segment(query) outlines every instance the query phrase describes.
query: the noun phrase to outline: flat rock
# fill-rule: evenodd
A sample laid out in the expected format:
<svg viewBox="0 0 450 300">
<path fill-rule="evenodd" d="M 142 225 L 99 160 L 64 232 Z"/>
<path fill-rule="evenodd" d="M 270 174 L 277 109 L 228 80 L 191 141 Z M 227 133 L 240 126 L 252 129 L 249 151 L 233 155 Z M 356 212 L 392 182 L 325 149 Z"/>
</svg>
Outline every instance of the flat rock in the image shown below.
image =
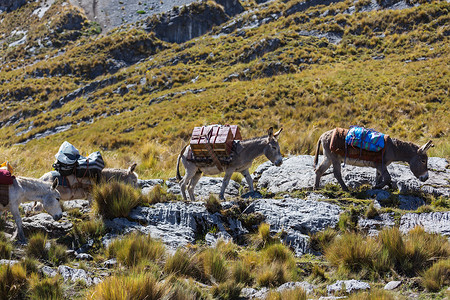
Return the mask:
<svg viewBox="0 0 450 300">
<path fill-rule="evenodd" d="M 63 277 L 64 281 L 70 281 L 75 282 L 80 280 L 85 282 L 88 286 L 99 283 L 101 279 L 90 277 L 88 273 L 85 270 L 81 269 L 75 269 L 64 265 L 60 265 L 58 268 L 58 273 Z"/>
<path fill-rule="evenodd" d="M 59 237 L 69 232 L 72 228 L 72 223 L 65 221 L 55 221 L 49 214 L 45 213 L 41 213 L 30 217 L 25 217 L 22 219 L 23 227 L 25 233 L 27 236 L 27 233 L 39 231 L 47 233 L 49 237 Z"/>
<path fill-rule="evenodd" d="M 131 211 L 128 219 L 122 218 L 118 218 L 106 221 L 105 224 L 116 232 L 125 233 L 136 230 L 162 240 L 167 245 L 173 249 L 195 242 L 197 236 L 208 232 L 211 228 L 216 228 L 218 234 L 228 239 L 232 238 L 236 238 L 248 232 L 242 225 L 240 221 L 230 218 L 224 218 L 218 213 L 212 214 L 207 211 L 203 202 L 192 202 L 188 203 L 182 202 L 171 202 L 169 203 L 158 203 L 150 207 L 138 207 Z"/>
<path fill-rule="evenodd" d="M 306 200 L 295 198 L 286 198 L 282 199 L 263 199 L 254 201 L 246 210 L 247 213 L 260 213 L 265 216 L 264 222 L 270 224 L 270 228 L 272 232 L 278 232 L 282 230 L 285 232 L 283 238 L 284 242 L 294 249 L 297 256 L 309 252 L 309 233 L 314 233 L 336 225 L 339 219 L 339 216 L 342 211 L 337 205 L 313 200 Z"/>
<path fill-rule="evenodd" d="M 83 200 L 79 199 L 81 200 L 70 200 L 62 202 L 64 209 L 65 210 L 78 209 L 83 212 L 89 209 L 90 205 L 90 202 L 87 200 Z"/>
<path fill-rule="evenodd" d="M 419 214 L 415 213 L 408 213 L 402 216 L 400 222 L 400 231 L 406 233 L 412 229 L 416 226 L 423 226 L 424 230 L 431 233 L 438 233 L 445 236 L 450 236 L 450 210 L 445 212 L 439 212 L 423 213 Z"/>
<path fill-rule="evenodd" d="M 393 290 L 400 286 L 402 282 L 400 281 L 391 281 L 385 285 L 384 289 L 387 290 Z"/>
<path fill-rule="evenodd" d="M 314 165 L 313 164 L 314 157 L 307 155 L 302 155 L 285 158 L 282 165 L 278 167 L 273 166 L 270 162 L 262 163 L 256 170 L 253 175 L 258 188 L 266 188 L 268 192 L 274 193 L 289 192 L 297 190 L 313 188 L 315 179 Z M 413 175 L 408 165 L 401 163 L 393 163 L 387 167 L 391 175 L 394 186 L 397 186 L 402 194 L 409 193 L 420 192 L 420 191 L 437 195 L 450 196 L 450 187 L 448 183 L 450 180 L 450 171 L 448 162 L 445 158 L 430 157 L 428 162 L 429 170 L 429 178 L 426 182 L 422 182 Z M 343 179 L 350 188 L 355 188 L 365 184 L 369 184 L 373 185 L 375 181 L 375 169 L 367 167 L 358 167 L 347 165 L 342 170 Z M 320 186 L 323 186 L 329 183 L 338 184 L 332 173 L 332 167 L 327 171 L 328 175 L 322 176 Z M 323 160 L 323 156 L 319 156 L 319 163 Z"/>
<path fill-rule="evenodd" d="M 212 194 L 219 195 L 221 188 L 223 178 L 213 177 L 202 177 L 197 184 L 194 190 L 194 195 L 196 196 L 196 200 L 206 199 Z M 235 197 L 239 196 L 239 190 L 240 186 L 235 180 L 230 180 L 230 181 L 225 191 L 225 197 Z M 166 185 L 168 186 L 168 192 L 178 195 L 181 194 L 181 190 L 179 184 L 174 177 L 166 181 Z"/>
<path fill-rule="evenodd" d="M 19 261 L 17 260 L 1 259 L 0 260 L 0 265 L 13 265 L 19 263 Z"/>
<path fill-rule="evenodd" d="M 314 291 L 315 287 L 315 286 L 306 281 L 301 281 L 303 282 L 289 282 L 285 283 L 277 288 L 277 292 L 282 292 L 286 290 L 290 290 L 295 289 L 300 287 L 301 288 L 308 294 L 312 293 Z"/>
<path fill-rule="evenodd" d="M 48 266 L 43 266 L 41 269 L 42 273 L 47 276 L 50 277 L 55 277 L 57 275 L 57 271 L 54 269 Z"/>
<path fill-rule="evenodd" d="M 346 293 L 351 293 L 357 291 L 366 290 L 370 289 L 370 285 L 367 283 L 361 281 L 355 280 L 338 280 L 337 282 L 331 285 L 327 285 L 327 291 L 329 295 L 340 291 L 344 288 Z"/>
<path fill-rule="evenodd" d="M 359 228 L 364 231 L 368 233 L 368 235 L 373 236 L 378 235 L 378 232 L 382 229 L 387 227 L 391 227 L 395 226 L 395 222 L 394 218 L 393 213 L 384 213 L 370 219 L 364 218 L 359 218 L 358 223 Z"/>
</svg>

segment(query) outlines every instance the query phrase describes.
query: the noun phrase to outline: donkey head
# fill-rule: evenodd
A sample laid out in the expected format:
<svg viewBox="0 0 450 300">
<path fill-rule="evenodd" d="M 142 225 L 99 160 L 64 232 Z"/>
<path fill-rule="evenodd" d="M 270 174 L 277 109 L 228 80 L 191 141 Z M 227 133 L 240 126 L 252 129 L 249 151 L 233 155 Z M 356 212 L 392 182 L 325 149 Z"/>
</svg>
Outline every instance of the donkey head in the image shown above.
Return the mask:
<svg viewBox="0 0 450 300">
<path fill-rule="evenodd" d="M 283 129 L 284 128 L 282 128 L 274 134 L 273 133 L 273 127 L 270 127 L 268 131 L 268 137 L 267 144 L 264 149 L 264 153 L 267 158 L 274 164 L 279 167 L 282 163 L 283 158 L 280 152 L 280 147 L 277 140 L 279 135 Z"/>
<path fill-rule="evenodd" d="M 137 187 L 138 185 L 138 176 L 134 171 L 137 165 L 138 164 L 134 163 L 127 169 L 126 182 L 126 183 L 130 184 L 133 186 Z"/>
<path fill-rule="evenodd" d="M 431 140 L 424 145 L 418 149 L 416 155 L 413 156 L 409 163 L 411 171 L 413 172 L 413 174 L 423 182 L 427 180 L 428 178 L 428 174 L 427 165 L 428 157 L 426 153 L 429 148 L 434 147 Z"/>
<path fill-rule="evenodd" d="M 52 186 L 42 198 L 42 203 L 44 207 L 45 210 L 52 216 L 54 220 L 58 220 L 61 219 L 62 215 L 62 210 L 59 202 L 60 198 L 60 194 L 56 188 L 58 185 L 58 179 L 56 178 L 53 182 Z"/>
</svg>

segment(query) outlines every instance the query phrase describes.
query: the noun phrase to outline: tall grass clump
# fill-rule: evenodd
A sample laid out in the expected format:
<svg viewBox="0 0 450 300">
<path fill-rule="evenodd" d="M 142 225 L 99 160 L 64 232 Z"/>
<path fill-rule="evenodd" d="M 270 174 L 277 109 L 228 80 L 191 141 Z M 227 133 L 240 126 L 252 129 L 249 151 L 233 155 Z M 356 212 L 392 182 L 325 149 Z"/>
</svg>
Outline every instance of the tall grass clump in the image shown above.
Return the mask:
<svg viewBox="0 0 450 300">
<path fill-rule="evenodd" d="M 131 233 L 131 234 L 122 239 L 116 239 L 108 246 L 107 253 L 108 257 L 116 257 L 118 261 L 127 266 L 131 267 L 140 265 L 141 263 L 145 263 L 149 261 L 161 261 L 165 254 L 165 248 L 162 242 L 154 239 L 149 236 L 136 233 Z"/>
<path fill-rule="evenodd" d="M 94 186 L 93 190 L 94 210 L 105 219 L 110 219 L 118 217 L 127 217 L 132 209 L 146 201 L 138 189 L 124 183 L 113 181 L 106 183 Z"/>
<path fill-rule="evenodd" d="M 390 292 L 380 289 L 375 289 L 368 292 L 361 292 L 354 294 L 350 295 L 348 299 L 351 300 L 392 300 L 397 299 Z"/>
<path fill-rule="evenodd" d="M 30 299 L 34 300 L 49 299 L 55 300 L 64 299 L 63 294 L 63 290 L 61 284 L 59 280 L 59 275 L 52 278 L 48 277 L 49 278 L 40 278 L 35 274 L 33 274 L 30 281 L 30 285 L 28 294 Z"/>
<path fill-rule="evenodd" d="M 258 227 L 258 232 L 250 237 L 251 243 L 256 249 L 260 249 L 265 247 L 265 246 L 270 244 L 274 242 L 276 239 L 271 236 L 270 231 L 270 225 L 266 223 L 261 223 Z"/>
<path fill-rule="evenodd" d="M 48 249 L 46 248 L 47 244 L 47 235 L 45 235 L 41 232 L 39 232 L 34 234 L 29 238 L 27 247 L 26 248 L 26 252 L 27 256 L 39 259 L 44 259 L 44 260 L 48 259 Z"/>
<path fill-rule="evenodd" d="M 0 259 L 8 259 L 12 256 L 11 255 L 13 249 L 13 246 L 7 239 L 3 232 L 0 232 Z"/>
<path fill-rule="evenodd" d="M 156 185 L 152 189 L 147 196 L 146 202 L 149 204 L 162 203 L 178 200 L 177 196 L 173 194 L 169 193 L 162 188 L 161 185 Z"/>
<path fill-rule="evenodd" d="M 203 251 L 200 255 L 200 259 L 202 262 L 203 269 L 207 277 L 211 279 L 212 282 L 223 282 L 228 278 L 229 272 L 226 261 L 223 255 L 215 248 L 208 248 Z"/>
<path fill-rule="evenodd" d="M 334 240 L 338 233 L 337 231 L 329 227 L 324 230 L 310 235 L 310 245 L 313 250 L 318 251 L 322 251 Z"/>
<path fill-rule="evenodd" d="M 191 277 L 197 280 L 201 281 L 205 281 L 205 276 L 203 271 L 200 265 L 197 255 L 188 252 L 188 251 L 182 249 L 178 249 L 175 253 L 167 258 L 164 265 L 164 271 L 168 274 L 174 274 L 174 275 Z"/>
<path fill-rule="evenodd" d="M 254 279 L 251 269 L 247 268 L 241 261 L 236 261 L 233 265 L 231 269 L 231 278 L 237 283 L 241 283 L 245 286 L 249 286 L 253 283 Z"/>
<path fill-rule="evenodd" d="M 381 249 L 380 245 L 372 238 L 365 238 L 358 234 L 354 233 L 344 233 L 342 236 L 335 238 L 333 242 L 325 249 L 325 256 L 329 262 L 345 273 L 351 272 L 352 273 L 357 273 L 363 270 L 374 270 L 376 261 Z"/>
<path fill-rule="evenodd" d="M 101 243 L 100 239 L 106 232 L 106 228 L 103 221 L 99 218 L 95 217 L 95 218 L 77 223 L 73 227 L 70 234 L 76 245 L 80 247 L 85 244 L 90 240 L 98 241 L 100 245 Z"/>
<path fill-rule="evenodd" d="M 422 273 L 421 280 L 423 286 L 428 290 L 432 292 L 436 292 L 445 286 L 450 285 L 450 258 L 445 260 L 441 260 L 432 265 L 432 266 Z"/>
<path fill-rule="evenodd" d="M 290 279 L 289 275 L 289 271 L 286 265 L 280 262 L 274 262 L 270 264 L 264 265 L 257 271 L 256 277 L 256 281 L 259 286 L 266 287 L 276 287 L 281 285 L 289 281 Z"/>
<path fill-rule="evenodd" d="M 289 248 L 284 245 L 280 243 L 276 243 L 269 245 L 265 248 L 262 251 L 262 255 L 266 261 L 271 262 L 280 262 L 289 266 L 291 266 L 295 265 L 295 258 L 293 253 Z"/>
<path fill-rule="evenodd" d="M 15 299 L 24 299 L 26 294 L 27 284 L 27 275 L 26 271 L 22 265 L 18 264 L 12 265 L 0 265 L 0 299 L 6 299 L 4 300 Z"/>
<path fill-rule="evenodd" d="M 87 299 L 104 300 L 117 299 L 150 300 L 162 299 L 167 293 L 168 288 L 162 283 L 157 280 L 153 274 L 147 273 L 139 273 L 125 276 L 112 276 L 107 278 L 88 292 L 86 296 Z"/>
<path fill-rule="evenodd" d="M 234 280 L 228 280 L 224 282 L 214 286 L 211 290 L 212 293 L 215 299 L 228 300 L 239 299 L 239 296 L 243 287 L 243 285 L 235 282 Z"/>
<path fill-rule="evenodd" d="M 56 265 L 59 265 L 64 263 L 67 262 L 68 258 L 66 253 L 67 249 L 67 247 L 63 245 L 57 244 L 56 242 L 52 242 L 50 247 L 48 251 L 48 257 L 51 262 Z"/>
</svg>

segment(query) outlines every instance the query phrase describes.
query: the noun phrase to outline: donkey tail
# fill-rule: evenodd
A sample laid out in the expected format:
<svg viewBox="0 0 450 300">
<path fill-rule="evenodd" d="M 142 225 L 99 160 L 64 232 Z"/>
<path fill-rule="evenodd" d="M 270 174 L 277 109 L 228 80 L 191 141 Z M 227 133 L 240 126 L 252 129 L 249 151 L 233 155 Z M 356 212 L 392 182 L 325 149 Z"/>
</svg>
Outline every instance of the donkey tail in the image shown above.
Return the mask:
<svg viewBox="0 0 450 300">
<path fill-rule="evenodd" d="M 317 143 L 314 160 L 314 168 L 315 170 L 318 163 L 318 158 L 320 150 L 321 142 L 322 142 L 320 137 Z"/>
<path fill-rule="evenodd" d="M 179 182 L 182 178 L 179 171 L 179 168 L 181 157 L 183 154 L 188 145 L 185 145 L 181 151 L 181 152 L 177 159 L 176 172 L 176 177 Z"/>
</svg>

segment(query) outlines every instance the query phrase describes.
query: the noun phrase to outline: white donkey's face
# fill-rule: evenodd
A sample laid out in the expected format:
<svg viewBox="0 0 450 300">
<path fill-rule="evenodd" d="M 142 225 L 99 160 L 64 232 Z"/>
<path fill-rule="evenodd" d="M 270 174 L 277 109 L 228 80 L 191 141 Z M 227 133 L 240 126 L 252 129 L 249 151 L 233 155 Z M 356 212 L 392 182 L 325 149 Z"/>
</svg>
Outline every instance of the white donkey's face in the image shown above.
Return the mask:
<svg viewBox="0 0 450 300">
<path fill-rule="evenodd" d="M 56 178 L 51 187 L 49 187 L 48 193 L 42 196 L 42 203 L 45 210 L 52 216 L 54 220 L 58 220 L 61 219 L 62 215 L 62 211 L 60 203 L 60 194 L 56 188 L 58 184 L 58 180 Z"/>
</svg>

